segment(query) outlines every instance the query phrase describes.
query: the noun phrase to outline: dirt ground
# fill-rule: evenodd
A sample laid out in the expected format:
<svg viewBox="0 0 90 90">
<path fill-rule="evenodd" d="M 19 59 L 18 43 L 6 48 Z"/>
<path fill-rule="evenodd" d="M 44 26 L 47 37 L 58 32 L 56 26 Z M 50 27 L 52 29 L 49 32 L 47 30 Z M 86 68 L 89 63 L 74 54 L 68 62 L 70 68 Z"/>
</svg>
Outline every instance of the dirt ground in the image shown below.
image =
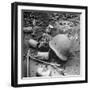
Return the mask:
<svg viewBox="0 0 90 90">
<path fill-rule="evenodd" d="M 73 57 L 73 58 L 67 61 L 67 63 L 65 63 L 65 71 L 64 69 L 65 76 L 70 75 L 80 75 L 80 58 L 78 57 Z M 41 66 L 41 64 L 33 60 L 30 60 L 30 75 L 31 77 L 35 77 L 36 75 L 37 70 L 39 66 L 40 64 Z M 52 68 L 51 71 L 52 71 L 52 75 L 50 76 L 62 76 L 62 75 L 56 72 L 55 69 Z"/>
<path fill-rule="evenodd" d="M 23 14 L 23 52 L 22 69 L 22 75 L 23 77 L 27 77 L 27 52 L 29 48 L 30 50 L 30 48 L 27 41 L 31 38 L 37 41 L 38 41 L 41 36 L 42 36 L 44 32 L 45 34 L 45 29 L 48 33 L 48 34 L 52 36 L 53 37 L 57 35 L 58 34 L 68 34 L 69 37 L 74 37 L 73 43 L 71 51 L 73 55 L 73 56 L 70 57 L 64 65 L 64 69 L 63 72 L 64 72 L 66 76 L 71 75 L 80 75 L 80 15 L 75 13 L 57 13 L 51 12 L 53 13 L 49 12 L 46 13 L 42 12 L 30 12 L 32 11 L 28 12 L 26 10 Z M 39 67 L 44 68 L 49 67 L 50 72 L 49 75 L 50 76 L 63 76 L 61 72 L 61 74 L 57 72 L 54 68 L 49 65 L 45 65 L 35 61 L 31 59 L 30 58 L 29 68 L 28 66 L 29 70 L 29 77 L 35 77 L 37 76 L 37 72 Z M 50 28 L 54 27 L 53 28 L 53 29 Z M 47 19 L 46 17 L 47 15 Z"/>
</svg>

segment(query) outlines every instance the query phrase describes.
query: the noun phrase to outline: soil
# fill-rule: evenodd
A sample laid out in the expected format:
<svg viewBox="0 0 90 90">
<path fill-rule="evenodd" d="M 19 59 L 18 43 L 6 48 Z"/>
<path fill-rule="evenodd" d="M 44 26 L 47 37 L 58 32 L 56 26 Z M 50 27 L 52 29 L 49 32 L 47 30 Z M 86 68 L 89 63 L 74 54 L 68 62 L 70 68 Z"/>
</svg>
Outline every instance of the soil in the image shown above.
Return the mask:
<svg viewBox="0 0 90 90">
<path fill-rule="evenodd" d="M 47 33 L 46 31 L 48 31 L 48 35 L 49 34 L 52 38 L 58 34 L 68 34 L 68 37 L 72 37 L 74 38 L 72 48 L 70 50 L 72 54 L 70 55 L 68 60 L 67 61 L 64 65 L 64 68 L 65 66 L 63 73 L 64 71 L 65 75 L 80 75 L 80 14 L 74 13 L 58 12 L 49 12 L 37 11 L 39 12 L 35 11 L 30 11 L 30 12 L 25 11 L 24 13 L 23 11 L 23 26 L 22 28 L 23 36 L 22 40 L 23 38 L 23 52 L 22 69 L 22 75 L 23 77 L 27 77 L 27 52 L 29 49 L 35 52 L 32 53 L 35 54 L 36 54 L 37 49 L 36 51 L 31 47 L 30 46 L 28 42 L 28 40 L 33 39 L 37 41 L 38 42 L 42 39 L 43 39 L 42 35 L 44 34 L 42 33 Z M 29 77 L 36 77 L 37 75 L 37 70 L 40 66 L 41 65 L 42 67 L 45 66 L 44 64 L 37 62 L 31 59 L 30 60 L 29 73 Z M 56 71 L 53 67 L 49 66 L 48 70 L 49 68 L 51 71 L 49 75 L 50 76 L 63 76 L 61 72 L 61 74 Z M 52 28 L 49 27 L 51 24 Z M 53 59 L 53 57 L 51 61 L 52 63 Z M 58 64 L 57 60 L 56 61 Z M 48 40 L 47 42 L 49 42 Z"/>
</svg>

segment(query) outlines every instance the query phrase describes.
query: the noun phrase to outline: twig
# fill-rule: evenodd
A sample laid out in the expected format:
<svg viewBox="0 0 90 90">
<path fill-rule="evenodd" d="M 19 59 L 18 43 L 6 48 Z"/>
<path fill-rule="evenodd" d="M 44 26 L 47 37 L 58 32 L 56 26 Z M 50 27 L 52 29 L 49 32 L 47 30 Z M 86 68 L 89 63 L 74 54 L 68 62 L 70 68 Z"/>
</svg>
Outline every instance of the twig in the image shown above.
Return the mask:
<svg viewBox="0 0 90 90">
<path fill-rule="evenodd" d="M 30 71 L 30 67 L 29 69 L 30 64 L 29 57 L 30 50 L 28 50 L 27 55 L 27 77 L 31 76 L 30 75 L 30 72 L 29 74 Z"/>
<path fill-rule="evenodd" d="M 62 69 L 61 69 L 57 67 L 61 65 L 49 63 L 41 60 L 39 59 L 37 59 L 33 57 L 30 55 L 29 55 L 31 59 L 37 61 L 51 66 L 55 69 L 57 69 L 55 70 L 64 76 L 64 73 Z"/>
<path fill-rule="evenodd" d="M 59 64 L 55 64 L 49 63 L 45 61 L 43 61 L 39 59 L 37 59 L 33 57 L 30 55 L 29 55 L 31 59 L 32 59 L 39 62 L 49 65 L 54 66 L 61 66 Z"/>
</svg>

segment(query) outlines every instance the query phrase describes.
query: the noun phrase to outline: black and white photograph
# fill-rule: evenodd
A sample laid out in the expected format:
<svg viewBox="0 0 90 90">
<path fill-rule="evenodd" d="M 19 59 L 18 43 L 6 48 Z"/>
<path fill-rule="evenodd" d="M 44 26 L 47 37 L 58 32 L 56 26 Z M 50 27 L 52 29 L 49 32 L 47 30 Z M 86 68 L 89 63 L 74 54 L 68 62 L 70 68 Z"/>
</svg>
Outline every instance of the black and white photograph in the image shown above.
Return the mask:
<svg viewBox="0 0 90 90">
<path fill-rule="evenodd" d="M 14 71 L 16 67 L 18 69 L 15 71 L 17 74 L 16 78 L 14 79 L 18 78 L 16 82 L 18 84 L 20 84 L 27 85 L 39 83 L 38 84 L 44 83 L 48 85 L 48 83 L 53 83 L 57 82 L 57 84 L 67 82 L 65 83 L 74 82 L 82 82 L 86 81 L 86 62 L 86 53 L 85 55 L 86 50 L 86 46 L 85 42 L 86 38 L 86 30 L 87 32 L 86 25 L 86 7 L 72 7 L 72 6 L 68 8 L 68 6 L 64 7 L 63 5 L 57 5 L 57 7 L 53 5 L 50 6 L 45 4 L 41 4 L 41 6 L 38 4 L 28 4 L 24 6 L 24 3 L 20 4 L 21 3 L 15 3 L 14 6 L 16 5 L 17 8 L 15 10 L 13 6 L 13 8 L 16 12 L 16 17 L 13 19 L 16 25 L 17 33 L 15 34 L 17 46 L 15 46 L 19 48 L 15 48 L 16 52 L 18 52 L 17 57 L 18 58 L 15 64 L 17 63 L 17 64 L 14 69 Z M 18 9 L 18 13 L 17 11 Z"/>
<path fill-rule="evenodd" d="M 34 11 L 28 10 L 30 11 L 25 10 L 27 11 L 22 11 L 22 57 L 22 77 L 44 77 L 49 76 L 47 77 L 54 76 L 59 76 L 76 75 L 80 75 L 80 17 L 81 13 L 63 12 L 59 12 L 41 11 Z"/>
</svg>

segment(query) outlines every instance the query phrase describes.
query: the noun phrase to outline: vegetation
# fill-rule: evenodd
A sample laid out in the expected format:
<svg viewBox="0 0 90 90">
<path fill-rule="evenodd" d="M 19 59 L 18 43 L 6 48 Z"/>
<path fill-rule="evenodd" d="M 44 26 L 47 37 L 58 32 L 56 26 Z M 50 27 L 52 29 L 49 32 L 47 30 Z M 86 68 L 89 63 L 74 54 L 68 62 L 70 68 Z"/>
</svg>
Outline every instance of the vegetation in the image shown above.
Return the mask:
<svg viewBox="0 0 90 90">
<path fill-rule="evenodd" d="M 45 34 L 43 33 L 47 33 L 49 35 L 48 39 L 49 38 L 46 42 L 49 42 L 50 38 L 52 38 L 58 34 L 67 34 L 69 38 L 73 39 L 74 43 L 73 41 L 73 46 L 71 50 L 71 51 L 74 56 L 74 60 L 76 56 L 76 59 L 79 58 L 80 50 L 80 14 L 76 13 L 62 12 L 54 12 L 38 11 L 24 11 L 23 14 L 23 26 L 22 24 L 23 28 L 22 30 L 23 32 L 23 52 L 24 50 L 23 56 L 23 60 L 27 60 L 26 59 L 27 50 L 30 48 L 32 51 L 34 54 L 36 51 L 34 49 L 29 47 L 28 42 L 27 41 L 31 38 L 39 42 L 40 43 L 45 41 L 42 40 L 46 40 L 47 37 L 41 37 Z M 47 45 L 46 49 L 48 47 Z M 43 39 L 44 38 L 46 39 Z"/>
</svg>

